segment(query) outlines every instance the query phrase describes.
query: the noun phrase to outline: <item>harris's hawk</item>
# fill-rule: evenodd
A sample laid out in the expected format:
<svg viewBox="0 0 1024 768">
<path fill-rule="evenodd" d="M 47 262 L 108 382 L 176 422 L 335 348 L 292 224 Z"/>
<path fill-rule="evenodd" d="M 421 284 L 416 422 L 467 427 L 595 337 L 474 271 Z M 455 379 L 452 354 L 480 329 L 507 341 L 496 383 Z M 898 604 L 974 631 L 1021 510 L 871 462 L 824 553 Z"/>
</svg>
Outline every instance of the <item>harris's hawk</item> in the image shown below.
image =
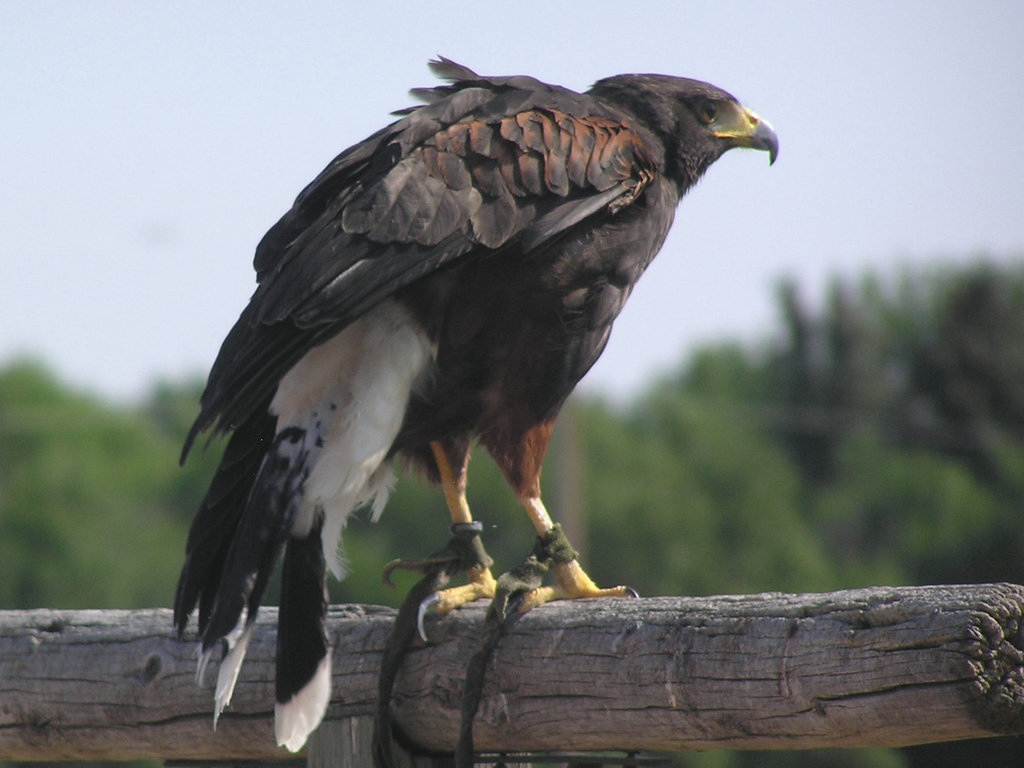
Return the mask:
<svg viewBox="0 0 1024 768">
<path fill-rule="evenodd" d="M 337 545 L 348 514 L 365 504 L 380 514 L 392 476 L 392 459 L 417 467 L 443 486 L 454 523 L 472 521 L 464 490 L 470 445 L 476 440 L 493 456 L 541 536 L 553 528 L 539 491 L 541 466 L 559 407 L 601 353 L 628 294 L 667 236 L 679 200 L 721 154 L 736 146 L 766 150 L 773 162 L 779 145 L 770 126 L 729 94 L 705 82 L 660 75 L 620 75 L 601 80 L 583 94 L 525 77 L 484 77 L 443 58 L 430 65 L 448 84 L 412 92 L 426 103 L 398 113 L 398 120 L 333 159 L 258 244 L 254 260 L 258 287 L 219 351 L 183 452 L 206 430 L 231 434 L 217 471 L 191 527 L 173 615 L 180 634 L 198 604 L 203 668 L 222 639 L 228 641 L 214 696 L 218 715 L 231 696 L 267 581 L 283 553 L 281 601 L 277 641 L 276 734 L 279 743 L 296 751 L 322 719 L 330 694 L 330 648 L 325 629 L 325 570 L 341 575 Z M 573 558 L 555 567 L 556 583 L 526 596 L 529 605 L 565 597 L 623 595 L 625 588 L 598 589 Z M 471 570 L 469 583 L 441 595 L 440 610 L 494 594 L 495 582 L 486 566 Z"/>
</svg>

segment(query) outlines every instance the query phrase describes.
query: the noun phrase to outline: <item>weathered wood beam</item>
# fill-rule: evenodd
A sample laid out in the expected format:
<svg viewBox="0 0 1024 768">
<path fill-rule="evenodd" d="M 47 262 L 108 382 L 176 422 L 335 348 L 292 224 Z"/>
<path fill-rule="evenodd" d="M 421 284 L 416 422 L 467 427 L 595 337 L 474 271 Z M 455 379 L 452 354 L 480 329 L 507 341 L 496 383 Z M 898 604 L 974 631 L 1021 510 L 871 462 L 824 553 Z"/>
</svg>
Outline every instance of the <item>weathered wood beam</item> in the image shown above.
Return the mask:
<svg viewBox="0 0 1024 768">
<path fill-rule="evenodd" d="M 479 750 L 663 750 L 893 746 L 1024 732 L 1024 588 L 1013 584 L 865 589 L 819 594 L 582 601 L 550 604 L 520 618 L 503 637 L 490 667 L 474 731 Z M 0 611 L 0 759 L 279 759 L 288 755 L 274 746 L 272 733 L 274 609 L 261 615 L 233 701 L 214 733 L 211 728 L 212 669 L 202 690 L 195 685 L 195 647 L 174 637 L 169 611 Z M 433 645 L 413 651 L 397 681 L 394 718 L 414 741 L 434 750 L 452 750 L 457 737 L 463 670 L 473 652 L 484 611 L 477 605 L 429 623 Z M 372 715 L 380 654 L 394 614 L 390 609 L 341 605 L 331 610 L 330 628 L 335 645 L 333 719 Z"/>
</svg>

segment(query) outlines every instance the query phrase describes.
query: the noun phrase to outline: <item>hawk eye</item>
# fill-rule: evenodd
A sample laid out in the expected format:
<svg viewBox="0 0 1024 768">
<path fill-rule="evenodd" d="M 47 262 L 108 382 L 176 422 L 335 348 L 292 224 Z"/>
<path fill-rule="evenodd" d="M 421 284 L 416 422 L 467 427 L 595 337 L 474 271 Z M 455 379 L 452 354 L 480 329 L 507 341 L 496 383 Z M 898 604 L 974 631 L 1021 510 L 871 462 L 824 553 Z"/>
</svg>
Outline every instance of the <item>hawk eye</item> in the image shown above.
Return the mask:
<svg viewBox="0 0 1024 768">
<path fill-rule="evenodd" d="M 701 120 L 707 123 L 713 122 L 717 116 L 717 106 L 714 101 L 706 100 L 698 104 L 698 114 Z"/>
</svg>

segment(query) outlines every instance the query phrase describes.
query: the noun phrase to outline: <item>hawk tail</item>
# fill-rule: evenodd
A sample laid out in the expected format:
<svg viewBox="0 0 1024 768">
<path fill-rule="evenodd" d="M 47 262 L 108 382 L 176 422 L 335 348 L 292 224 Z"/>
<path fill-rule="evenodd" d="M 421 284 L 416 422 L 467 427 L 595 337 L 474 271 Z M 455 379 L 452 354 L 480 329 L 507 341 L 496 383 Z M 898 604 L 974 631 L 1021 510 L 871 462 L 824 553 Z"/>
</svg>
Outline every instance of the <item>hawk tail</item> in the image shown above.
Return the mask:
<svg viewBox="0 0 1024 768">
<path fill-rule="evenodd" d="M 179 583 L 174 616 L 180 634 L 198 601 L 201 648 L 198 672 L 200 678 L 218 646 L 226 644 L 227 650 L 219 665 L 215 699 L 214 724 L 230 701 L 267 584 L 283 551 L 287 551 L 285 572 L 287 581 L 282 597 L 281 625 L 285 648 L 278 655 L 287 656 L 294 647 L 313 648 L 310 638 L 319 632 L 320 650 L 313 665 L 326 657 L 324 575 L 323 552 L 318 525 L 299 538 L 293 538 L 293 524 L 300 511 L 303 485 L 317 450 L 306 430 L 289 427 L 273 435 L 270 419 L 272 440 L 255 441 L 262 448 L 246 451 L 235 446 L 253 445 L 250 424 L 242 425 L 229 444 L 210 489 L 193 524 L 187 557 Z M 285 659 L 285 689 L 296 684 L 308 659 Z M 312 582 L 318 583 L 312 594 L 299 594 Z M 297 661 L 299 669 L 288 673 L 288 664 Z M 310 548 L 320 551 L 311 558 Z"/>
<path fill-rule="evenodd" d="M 325 576 L 326 564 L 321 534 L 322 524 L 318 523 L 305 538 L 292 538 L 288 541 L 282 569 L 281 593 L 277 632 L 275 730 L 278 745 L 297 752 L 323 718 L 330 698 L 331 651 L 326 626 L 328 601 Z"/>
</svg>

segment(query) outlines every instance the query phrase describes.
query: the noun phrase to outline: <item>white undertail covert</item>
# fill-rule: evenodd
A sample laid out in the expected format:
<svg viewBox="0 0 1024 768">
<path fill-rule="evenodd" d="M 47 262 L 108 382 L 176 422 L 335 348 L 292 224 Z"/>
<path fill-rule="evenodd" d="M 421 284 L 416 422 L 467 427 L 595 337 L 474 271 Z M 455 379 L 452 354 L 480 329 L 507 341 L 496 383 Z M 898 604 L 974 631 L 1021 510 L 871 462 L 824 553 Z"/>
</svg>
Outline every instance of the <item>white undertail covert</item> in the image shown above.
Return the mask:
<svg viewBox="0 0 1024 768">
<path fill-rule="evenodd" d="M 277 431 L 292 427 L 304 429 L 320 442 L 305 486 L 300 514 L 293 527 L 294 536 L 307 535 L 318 513 L 324 516 L 323 542 L 327 565 L 337 578 L 344 577 L 344 566 L 339 554 L 340 536 L 349 515 L 361 505 L 372 502 L 374 519 L 380 516 L 392 481 L 392 473 L 384 460 L 401 427 L 412 387 L 434 353 L 427 336 L 405 309 L 392 300 L 385 301 L 325 343 L 311 350 L 282 378 L 269 410 L 278 417 Z"/>
</svg>

